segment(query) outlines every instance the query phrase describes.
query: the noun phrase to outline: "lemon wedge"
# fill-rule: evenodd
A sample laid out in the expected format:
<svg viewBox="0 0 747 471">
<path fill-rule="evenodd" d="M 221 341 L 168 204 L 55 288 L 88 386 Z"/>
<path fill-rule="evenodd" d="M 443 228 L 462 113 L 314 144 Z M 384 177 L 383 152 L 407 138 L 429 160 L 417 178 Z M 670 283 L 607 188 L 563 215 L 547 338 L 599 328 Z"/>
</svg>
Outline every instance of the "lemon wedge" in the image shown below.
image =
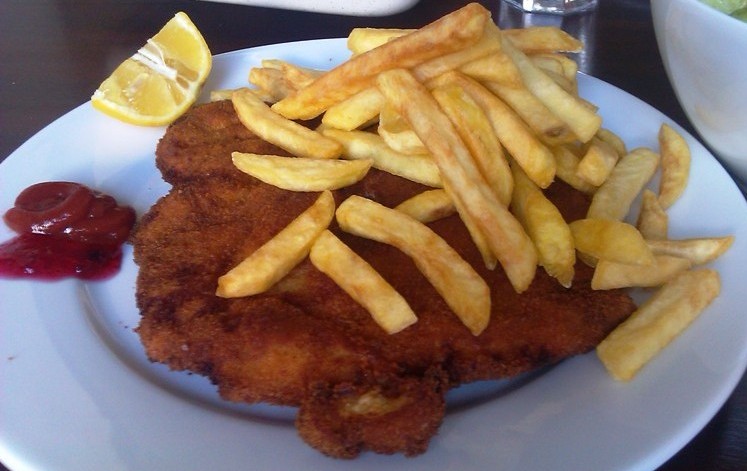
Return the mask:
<svg viewBox="0 0 747 471">
<path fill-rule="evenodd" d="M 195 101 L 212 67 L 212 55 L 202 35 L 187 15 L 180 11 L 154 36 L 132 56 L 119 65 L 109 77 L 102 82 L 91 98 L 92 105 L 100 111 L 119 120 L 137 125 L 156 126 L 169 124 L 186 111 Z"/>
</svg>

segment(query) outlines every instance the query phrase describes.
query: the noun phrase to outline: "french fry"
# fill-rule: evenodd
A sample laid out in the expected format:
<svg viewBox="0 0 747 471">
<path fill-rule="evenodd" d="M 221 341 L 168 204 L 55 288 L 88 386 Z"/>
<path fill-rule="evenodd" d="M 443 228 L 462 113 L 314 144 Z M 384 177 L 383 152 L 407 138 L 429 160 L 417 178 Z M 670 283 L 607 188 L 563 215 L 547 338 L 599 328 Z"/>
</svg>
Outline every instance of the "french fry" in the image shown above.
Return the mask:
<svg viewBox="0 0 747 471">
<path fill-rule="evenodd" d="M 659 198 L 661 206 L 665 209 L 669 208 L 681 195 L 687 185 L 689 177 L 691 158 L 689 146 L 683 137 L 676 131 L 668 125 L 663 124 L 660 129 L 658 137 L 660 147 L 661 159 L 661 177 L 659 191 Z"/>
<path fill-rule="evenodd" d="M 459 69 L 459 71 L 482 83 L 489 82 L 493 82 L 514 89 L 525 88 L 522 77 L 514 63 L 506 54 L 501 51 L 496 51 L 486 56 L 462 65 Z"/>
<path fill-rule="evenodd" d="M 598 259 L 602 259 L 626 264 L 650 266 L 655 263 L 654 254 L 640 233 L 634 226 L 620 221 L 608 219 L 579 219 L 569 224 L 577 250 L 582 253 Z"/>
<path fill-rule="evenodd" d="M 451 83 L 462 87 L 482 109 L 490 121 L 500 142 L 508 152 L 534 182 L 542 188 L 546 188 L 554 180 L 556 168 L 556 162 L 550 150 L 536 138 L 532 132 L 516 114 L 516 113 L 492 93 L 473 79 L 457 72 L 451 72 L 443 75 L 434 85 L 442 83 Z"/>
<path fill-rule="evenodd" d="M 569 289 L 572 284 L 575 271 L 576 254 L 573 236 L 569 227 L 558 209 L 524 173 L 517 165 L 512 166 L 514 181 L 514 190 L 511 202 L 511 210 L 524 227 L 537 249 L 540 264 L 550 276 L 556 278 L 561 285 Z"/>
<path fill-rule="evenodd" d="M 440 171 L 429 154 L 409 155 L 400 153 L 390 148 L 381 137 L 373 133 L 362 131 L 343 131 L 335 129 L 323 129 L 322 134 L 340 143 L 345 148 L 343 152 L 347 159 L 366 160 L 373 162 L 373 166 L 379 169 L 428 186 L 439 188 L 443 186 Z"/>
<path fill-rule="evenodd" d="M 517 48 L 528 54 L 541 54 L 561 52 L 581 52 L 583 48 L 583 43 L 559 28 L 555 27 L 536 26 L 522 28 L 502 30 L 502 34 L 506 35 Z M 349 35 L 347 41 L 347 48 L 354 54 L 361 54 L 381 45 L 393 39 L 417 31 L 413 29 L 378 28 L 354 28 Z"/>
<path fill-rule="evenodd" d="M 659 130 L 660 155 L 646 147 L 628 151 L 624 140 L 604 127 L 595 105 L 578 96 L 576 62 L 561 53 L 581 51 L 582 43 L 556 27 L 538 27 L 499 31 L 485 8 L 474 2 L 418 30 L 355 28 L 347 39 L 352 58 L 328 72 L 302 68 L 280 60 L 267 60 L 250 72 L 250 82 L 259 88 L 213 92 L 211 99 L 231 99 L 242 123 L 259 137 L 299 157 L 232 153 L 236 167 L 270 184 L 293 191 L 323 191 L 316 202 L 270 240 L 218 280 L 217 296 L 232 297 L 262 293 L 283 277 L 306 256 L 372 315 L 372 319 L 388 333 L 400 332 L 418 320 L 405 299 L 367 263 L 327 229 L 335 213 L 340 230 L 394 246 L 407 254 L 474 336 L 482 334 L 491 317 L 490 287 L 454 249 L 424 224 L 458 213 L 489 270 L 501 263 L 516 293 L 529 288 L 539 264 L 564 287 L 571 287 L 577 258 L 596 268 L 590 285 L 594 290 L 639 287 L 660 289 L 597 347 L 598 356 L 614 378 L 627 381 L 680 332 L 720 293 L 720 281 L 716 271 L 691 269 L 719 258 L 733 244 L 734 236 L 669 240 L 667 210 L 681 195 L 687 185 L 691 157 L 685 138 L 664 123 Z M 350 196 L 336 211 L 330 191 L 361 180 L 371 167 L 432 187 L 391 209 L 359 196 Z M 557 177 L 592 198 L 586 218 L 568 224 L 543 192 Z M 623 221 L 639 194 L 643 204 L 635 227 Z M 291 120 L 316 118 L 323 113 L 322 124 L 315 132 Z M 658 194 L 645 188 L 661 163 L 662 171 Z M 359 130 L 378 123 L 378 134 Z M 346 160 L 334 160 L 344 153 Z"/>
<path fill-rule="evenodd" d="M 247 89 L 239 89 L 232 94 L 232 101 L 240 121 L 252 132 L 266 141 L 276 145 L 293 154 L 300 157 L 333 159 L 339 157 L 342 151 L 342 146 L 335 141 L 325 137 L 320 134 L 297 123 L 284 118 L 274 112 L 259 98 Z"/>
<path fill-rule="evenodd" d="M 558 52 L 579 52 L 583 50 L 583 43 L 559 28 L 550 26 L 536 26 L 536 27 L 509 29 L 503 30 L 504 36 L 508 38 L 515 47 L 527 54 L 534 54 Z"/>
<path fill-rule="evenodd" d="M 513 46 L 505 37 L 502 43 L 504 51 L 512 60 L 519 70 L 528 89 L 548 107 L 557 117 L 561 119 L 582 142 L 588 142 L 596 133 L 601 125 L 601 117 L 574 96 L 564 90 L 545 74 L 542 70 L 535 66 L 525 54 Z"/>
<path fill-rule="evenodd" d="M 725 236 L 721 237 L 707 237 L 673 240 L 669 239 L 665 240 L 652 240 L 650 239 L 646 241 L 653 253 L 659 255 L 670 255 L 685 258 L 691 261 L 693 265 L 701 265 L 712 262 L 721 256 L 730 248 L 734 241 L 734 236 Z"/>
<path fill-rule="evenodd" d="M 336 217 L 341 229 L 347 232 L 394 246 L 412 258 L 419 269 L 444 299 L 452 310 L 473 335 L 479 335 L 488 324 L 491 313 L 490 290 L 486 283 L 460 255 L 439 236 L 425 225 L 401 212 L 388 208 L 373 201 L 357 196 L 351 196 L 340 205 L 336 213 Z"/>
<path fill-rule="evenodd" d="M 553 144 L 569 142 L 576 138 L 565 123 L 556 116 L 535 96 L 531 93 L 524 83 L 522 77 L 513 61 L 505 53 L 498 51 L 483 58 L 464 65 L 458 70 L 478 81 L 510 106 L 537 135 L 544 143 Z"/>
<path fill-rule="evenodd" d="M 450 196 L 455 207 L 482 257 L 486 267 L 490 270 L 494 270 L 498 263 L 498 257 L 495 253 L 488 240 L 488 233 L 483 232 L 479 225 L 475 220 L 475 217 L 470 215 L 467 207 L 461 201 L 457 200 Z M 471 168 L 474 167 L 480 172 L 479 164 L 473 159 L 467 161 L 467 157 L 473 157 L 466 148 L 459 140 L 458 142 L 461 146 L 457 150 L 462 152 L 465 162 L 468 162 Z M 498 197 L 498 193 L 491 186 L 491 182 L 481 179 L 478 183 L 483 190 L 491 192 L 493 197 Z M 489 161 L 490 157 L 484 150 L 476 149 L 480 153 L 480 158 L 485 161 L 488 171 L 492 171 Z M 459 111 L 453 110 L 454 119 L 462 123 L 461 128 L 468 127 L 459 116 Z M 499 186 L 504 183 L 498 174 L 497 178 Z M 510 199 L 510 194 L 503 194 L 506 198 Z M 489 132 L 485 139 L 490 139 L 491 136 Z M 495 144 L 500 152 L 500 144 L 494 143 Z M 477 147 L 483 143 L 474 143 Z M 480 176 L 484 177 L 483 173 L 479 173 Z M 428 99 L 428 94 L 423 96 Z M 450 194 L 449 189 L 445 190 Z M 458 129 L 454 129 L 458 134 Z M 510 182 L 509 186 L 514 186 Z M 464 131 L 465 134 L 470 131 Z M 451 121 L 448 122 L 455 124 Z"/>
<path fill-rule="evenodd" d="M 701 269 L 683 272 L 660 289 L 600 343 L 596 350 L 598 356 L 612 377 L 621 381 L 630 381 L 637 372 L 691 324 L 699 315 L 720 293 L 721 285 L 718 273 L 712 270 Z"/>
<path fill-rule="evenodd" d="M 226 100 L 230 100 L 232 94 L 238 89 L 215 89 L 210 91 L 210 101 L 212 102 Z M 269 97 L 270 101 L 273 98 Z M 255 90 L 258 92 L 260 90 Z"/>
<path fill-rule="evenodd" d="M 300 192 L 334 190 L 348 186 L 360 180 L 366 175 L 372 164 L 370 160 L 310 159 L 306 158 L 233 152 L 232 157 L 233 164 L 240 170 L 268 184 L 287 190 Z"/>
<path fill-rule="evenodd" d="M 417 135 L 400 114 L 396 112 L 393 107 L 385 104 L 382 108 L 379 117 L 378 133 L 389 146 L 398 152 L 405 154 L 428 154 L 427 149 Z"/>
<path fill-rule="evenodd" d="M 349 51 L 355 55 L 361 54 L 377 47 L 393 39 L 417 31 L 414 29 L 378 28 L 353 28 L 348 36 L 346 45 Z"/>
<path fill-rule="evenodd" d="M 522 227 L 516 219 L 491 191 L 454 127 L 427 89 L 405 70 L 399 69 L 383 73 L 378 76 L 378 86 L 387 99 L 409 123 L 430 151 L 440 170 L 445 189 L 449 192 L 463 220 L 470 219 L 472 226 L 481 232 L 494 255 L 499 260 L 516 292 L 522 292 L 528 288 L 536 273 L 537 256 L 534 246 Z"/>
<path fill-rule="evenodd" d="M 538 54 L 536 55 L 528 55 L 529 59 L 534 63 L 534 65 L 546 72 L 565 77 L 563 67 L 552 55 Z"/>
<path fill-rule="evenodd" d="M 320 233 L 326 229 L 334 216 L 335 210 L 335 203 L 331 192 L 325 190 L 311 206 L 297 217 L 292 222 L 254 252 L 225 274 L 219 278 L 216 296 L 230 298 L 248 296 L 264 292 L 287 274 L 308 255 L 311 246 Z"/>
<path fill-rule="evenodd" d="M 563 90 L 571 96 L 578 97 L 578 91 L 576 81 L 568 79 L 562 75 L 562 68 L 559 72 L 556 68 L 548 69 L 550 63 L 547 61 L 537 61 L 534 57 L 530 57 L 535 66 L 542 71 Z"/>
<path fill-rule="evenodd" d="M 420 81 L 426 81 L 444 73 L 481 58 L 500 48 L 500 32 L 492 22 L 486 22 L 484 34 L 477 43 L 470 47 L 459 49 L 451 53 L 437 56 L 414 67 L 413 72 Z M 329 107 L 322 120 L 325 124 L 339 129 L 348 130 L 357 129 L 373 121 L 381 108 L 381 103 L 383 99 L 375 86 L 370 86 L 361 90 L 352 96 L 341 101 Z M 356 35 L 355 41 L 369 41 L 359 37 L 365 31 L 373 36 L 371 45 L 386 38 L 395 39 L 389 35 L 396 35 L 398 31 L 404 36 L 408 30 L 382 30 L 362 29 Z"/>
<path fill-rule="evenodd" d="M 379 73 L 396 68 L 410 68 L 434 58 L 466 48 L 478 42 L 483 35 L 486 25 L 490 20 L 490 12 L 479 4 L 471 3 L 414 32 L 389 41 L 374 49 L 356 56 L 336 67 L 320 77 L 307 87 L 273 105 L 275 111 L 289 119 L 310 119 L 316 117 L 331 106 L 373 85 Z"/>
<path fill-rule="evenodd" d="M 277 59 L 264 59 L 261 63 L 263 68 L 275 69 L 281 71 L 286 81 L 295 89 L 299 89 L 309 85 L 317 78 L 327 72 L 322 70 L 303 67 L 297 65 L 289 62 Z"/>
<path fill-rule="evenodd" d="M 566 146 L 558 146 L 553 148 L 552 152 L 556 163 L 556 171 L 558 178 L 571 186 L 577 190 L 590 195 L 596 192 L 597 187 L 593 185 L 578 175 L 578 166 L 580 162 L 580 158 L 570 149 Z"/>
<path fill-rule="evenodd" d="M 552 146 L 572 142 L 577 139 L 568 126 L 554 114 L 534 95 L 525 87 L 513 87 L 494 82 L 484 82 L 483 85 L 510 106 L 513 111 L 526 123 L 540 141 L 547 145 Z"/>
<path fill-rule="evenodd" d="M 619 160 L 619 156 L 613 146 L 595 137 L 590 142 L 586 152 L 580 161 L 577 170 L 578 176 L 595 186 L 601 186 L 606 180 Z"/>
<path fill-rule="evenodd" d="M 378 89 L 374 87 L 369 87 L 332 106 L 327 110 L 322 118 L 322 122 L 325 126 L 343 130 L 350 131 L 368 126 L 375 123 L 385 101 Z"/>
<path fill-rule="evenodd" d="M 636 226 L 646 240 L 662 240 L 667 239 L 669 218 L 665 210 L 661 207 L 657 195 L 652 191 L 648 189 L 644 189 L 642 194 L 641 207 Z"/>
<path fill-rule="evenodd" d="M 452 200 L 445 190 L 441 189 L 433 189 L 424 191 L 404 201 L 393 208 L 404 213 L 423 223 L 429 223 L 452 215 L 457 211 Z"/>
<path fill-rule="evenodd" d="M 616 134 L 608 129 L 604 128 L 600 128 L 597 132 L 596 137 L 600 140 L 605 142 L 613 147 L 617 153 L 619 157 L 621 157 L 627 154 L 627 150 L 625 142 Z"/>
<path fill-rule="evenodd" d="M 545 53 L 541 54 L 535 54 L 527 55 L 533 64 L 543 71 L 556 83 L 567 92 L 574 96 L 578 96 L 578 90 L 576 78 L 577 66 L 574 61 L 558 53 Z"/>
<path fill-rule="evenodd" d="M 421 81 L 426 81 L 461 66 L 477 60 L 499 49 L 501 44 L 499 36 L 500 32 L 492 22 L 486 22 L 484 33 L 480 40 L 471 47 L 460 49 L 448 54 L 437 56 L 414 67 L 412 72 Z M 373 122 L 380 109 L 383 98 L 375 86 L 370 86 L 349 97 L 333 105 L 328 108 L 323 118 L 324 124 L 340 129 L 347 130 L 357 129 Z M 380 45 L 378 41 L 386 42 L 391 39 L 408 34 L 412 30 L 378 30 L 365 28 L 359 30 L 354 34 L 353 41 L 365 43 L 369 46 Z"/>
<path fill-rule="evenodd" d="M 594 194 L 587 214 L 588 218 L 623 220 L 628 214 L 634 200 L 650 180 L 658 167 L 660 158 L 658 154 L 647 148 L 637 148 L 621 158 L 607 179 Z"/>
<path fill-rule="evenodd" d="M 489 120 L 482 110 L 462 88 L 456 85 L 438 87 L 431 92 L 452 123 L 469 150 L 482 175 L 500 202 L 507 206 L 511 200 L 514 185 L 510 167 L 501 146 Z"/>
<path fill-rule="evenodd" d="M 250 70 L 249 77 L 249 82 L 257 87 L 273 99 L 262 101 L 275 102 L 287 96 L 308 85 L 324 72 L 321 71 L 300 67 L 281 60 L 270 59 L 262 61 L 262 67 L 255 67 Z"/>
<path fill-rule="evenodd" d="M 454 192 L 449 190 L 446 182 L 444 189 L 451 200 L 462 221 L 469 233 L 475 245 L 482 257 L 485 267 L 489 270 L 494 270 L 498 263 L 498 258 L 494 252 L 493 247 L 488 239 L 491 233 L 483 230 L 474 216 L 469 213 L 469 210 L 462 201 L 453 197 Z"/>
<path fill-rule="evenodd" d="M 692 264 L 690 260 L 683 258 L 664 255 L 655 255 L 655 263 L 651 266 L 625 264 L 606 260 L 599 260 L 595 268 L 591 283 L 592 290 L 603 290 L 634 287 L 656 287 L 664 284 L 680 273 L 691 268 Z"/>
<path fill-rule="evenodd" d="M 226 100 L 231 100 L 234 92 L 241 89 L 246 90 L 253 94 L 262 101 L 266 103 L 272 103 L 275 99 L 268 91 L 255 88 L 241 87 L 234 89 L 216 89 L 210 91 L 210 101 L 212 102 Z"/>
<path fill-rule="evenodd" d="M 533 62 L 539 66 L 543 64 L 546 70 L 551 69 L 569 81 L 574 82 L 576 81 L 578 70 L 578 66 L 577 62 L 563 54 L 557 53 L 546 52 L 542 53 L 534 53 L 529 56 Z"/>
<path fill-rule="evenodd" d="M 420 82 L 425 82 L 449 71 L 455 70 L 467 64 L 499 51 L 502 47 L 501 36 L 501 32 L 495 24 L 490 21 L 486 23 L 483 35 L 479 41 L 471 46 L 442 56 L 438 56 L 430 60 L 418 65 L 411 70 L 413 74 Z"/>
<path fill-rule="evenodd" d="M 324 230 L 318 237 L 311 247 L 309 256 L 313 265 L 328 276 L 349 295 L 369 312 L 374 321 L 389 334 L 394 334 L 403 330 L 416 322 L 418 318 L 408 303 L 371 265 L 359 256 L 328 230 Z"/>
<path fill-rule="evenodd" d="M 274 103 L 297 91 L 285 78 L 280 70 L 271 68 L 255 67 L 250 70 L 249 77 L 249 82 L 254 85 L 265 94 L 271 98 L 268 102 Z"/>
</svg>

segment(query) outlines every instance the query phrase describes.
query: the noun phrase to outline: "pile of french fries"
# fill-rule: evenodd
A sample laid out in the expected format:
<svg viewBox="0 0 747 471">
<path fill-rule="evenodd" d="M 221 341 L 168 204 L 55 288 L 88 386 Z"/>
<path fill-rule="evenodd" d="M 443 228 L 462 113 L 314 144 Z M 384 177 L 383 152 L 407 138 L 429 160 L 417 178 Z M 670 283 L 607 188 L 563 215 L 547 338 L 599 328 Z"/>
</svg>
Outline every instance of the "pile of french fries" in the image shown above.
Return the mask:
<svg viewBox="0 0 747 471">
<path fill-rule="evenodd" d="M 567 289 L 572 286 L 577 258 L 595 268 L 592 289 L 639 287 L 658 289 L 644 305 L 597 347 L 598 355 L 614 378 L 628 380 L 698 315 L 721 291 L 717 272 L 696 267 L 710 262 L 728 250 L 732 236 L 677 240 L 668 238 L 667 209 L 680 197 L 689 180 L 690 153 L 685 139 L 665 123 L 658 132 L 659 149 L 629 149 L 617 135 L 603 127 L 596 106 L 577 95 L 577 64 L 565 54 L 581 51 L 582 43 L 552 26 L 499 31 L 487 9 L 472 3 L 418 30 L 355 28 L 347 38 L 351 59 L 328 71 L 311 70 L 272 58 L 249 73 L 250 87 L 214 92 L 214 99 L 231 99 L 242 123 L 261 138 L 289 152 L 293 157 L 232 153 L 237 168 L 267 183 L 289 190 L 323 192 L 312 206 L 264 246 L 218 280 L 217 296 L 231 297 L 253 295 L 267 290 L 306 257 L 370 312 L 373 319 L 391 335 L 417 322 L 417 317 L 403 297 L 367 263 L 327 229 L 334 217 L 343 231 L 394 246 L 408 254 L 462 322 L 476 336 L 486 328 L 491 318 L 490 290 L 483 278 L 426 223 L 457 213 L 469 231 L 488 269 L 503 269 L 518 294 L 529 288 L 539 265 Z M 391 209 L 356 195 L 336 207 L 330 191 L 358 182 L 373 167 L 433 188 Z M 569 224 L 542 191 L 559 178 L 592 198 L 587 217 Z M 642 201 L 636 224 L 628 223 L 635 201 Z M 657 172 L 660 176 L 658 194 L 647 188 Z M 321 117 L 316 130 L 298 123 Z"/>
</svg>

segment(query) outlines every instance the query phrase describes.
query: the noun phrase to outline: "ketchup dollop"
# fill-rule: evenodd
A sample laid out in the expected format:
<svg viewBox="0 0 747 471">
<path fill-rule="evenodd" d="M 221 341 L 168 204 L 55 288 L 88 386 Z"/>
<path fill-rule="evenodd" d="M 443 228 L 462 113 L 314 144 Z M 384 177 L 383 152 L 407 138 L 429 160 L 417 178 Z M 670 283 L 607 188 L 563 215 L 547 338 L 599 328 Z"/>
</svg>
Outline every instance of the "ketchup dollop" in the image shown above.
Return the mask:
<svg viewBox="0 0 747 471">
<path fill-rule="evenodd" d="M 79 183 L 55 181 L 35 184 L 22 191 L 17 197 L 14 204 L 4 215 L 4 222 L 20 236 L 0 245 L 0 276 L 11 277 L 31 277 L 45 279 L 58 279 L 66 277 L 75 277 L 83 279 L 101 279 L 109 277 L 120 269 L 122 254 L 121 246 L 127 239 L 136 219 L 135 211 L 127 206 L 120 206 L 114 198 Z"/>
</svg>

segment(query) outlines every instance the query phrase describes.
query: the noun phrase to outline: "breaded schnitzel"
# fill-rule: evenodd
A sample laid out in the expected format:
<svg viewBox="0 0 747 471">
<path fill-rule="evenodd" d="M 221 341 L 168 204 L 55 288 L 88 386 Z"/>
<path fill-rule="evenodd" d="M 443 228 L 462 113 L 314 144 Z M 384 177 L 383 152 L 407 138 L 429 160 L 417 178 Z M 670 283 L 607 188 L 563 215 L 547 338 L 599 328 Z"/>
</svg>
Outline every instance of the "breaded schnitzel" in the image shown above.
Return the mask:
<svg viewBox="0 0 747 471">
<path fill-rule="evenodd" d="M 429 224 L 487 280 L 492 292 L 492 318 L 484 333 L 473 337 L 406 255 L 392 247 L 333 230 L 350 247 L 375 267 L 408 301 L 420 320 L 400 333 L 388 335 L 347 294 L 306 259 L 266 294 L 225 300 L 214 295 L 218 277 L 241 261 L 313 203 L 318 194 L 287 192 L 262 183 L 232 168 L 230 152 L 280 153 L 274 147 L 254 137 L 240 125 L 229 101 L 199 105 L 170 127 L 157 148 L 157 166 L 174 188 L 143 216 L 133 237 L 135 260 L 139 267 L 136 297 L 142 316 L 138 331 L 149 357 L 176 370 L 187 370 L 208 376 L 226 400 L 300 406 L 296 424 L 300 434 L 310 445 L 331 456 L 351 458 L 363 450 L 411 455 L 424 452 L 444 417 L 446 391 L 463 383 L 511 376 L 557 362 L 569 356 L 589 351 L 634 310 L 633 301 L 622 291 L 591 291 L 591 268 L 579 263 L 572 289 L 567 289 L 540 270 L 528 291 L 517 295 L 500 268 L 488 271 L 458 215 Z M 358 194 L 392 207 L 426 187 L 373 169 L 362 182 L 334 193 L 338 204 L 351 194 Z M 583 217 L 588 203 L 586 197 L 561 183 L 554 183 L 548 193 L 569 221 Z"/>
</svg>

